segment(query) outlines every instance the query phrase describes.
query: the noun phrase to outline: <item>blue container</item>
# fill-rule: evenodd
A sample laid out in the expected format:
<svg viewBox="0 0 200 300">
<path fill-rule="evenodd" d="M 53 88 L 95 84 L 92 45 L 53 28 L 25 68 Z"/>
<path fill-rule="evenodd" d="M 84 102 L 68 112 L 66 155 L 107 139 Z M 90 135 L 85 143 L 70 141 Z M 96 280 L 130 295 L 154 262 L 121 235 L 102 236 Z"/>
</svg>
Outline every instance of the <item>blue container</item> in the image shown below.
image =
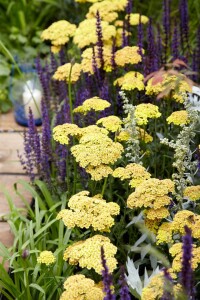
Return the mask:
<svg viewBox="0 0 200 300">
<path fill-rule="evenodd" d="M 22 65 L 24 66 L 19 66 L 20 70 L 21 70 L 22 74 L 20 78 L 16 78 L 14 70 L 14 66 L 11 74 L 10 89 L 10 98 L 13 103 L 14 109 L 14 116 L 17 123 L 23 126 L 28 126 L 29 107 L 31 108 L 36 126 L 40 125 L 42 124 L 41 113 L 42 89 L 39 82 L 38 76 L 35 70 L 31 66 L 27 65 Z"/>
</svg>

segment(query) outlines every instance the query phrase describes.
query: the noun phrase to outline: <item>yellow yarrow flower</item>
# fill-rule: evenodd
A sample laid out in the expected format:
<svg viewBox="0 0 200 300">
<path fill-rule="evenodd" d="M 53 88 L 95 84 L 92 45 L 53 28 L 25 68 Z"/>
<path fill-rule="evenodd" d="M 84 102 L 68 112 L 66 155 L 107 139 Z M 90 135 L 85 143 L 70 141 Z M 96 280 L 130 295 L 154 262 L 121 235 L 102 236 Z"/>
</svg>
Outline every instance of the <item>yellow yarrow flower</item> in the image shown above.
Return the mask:
<svg viewBox="0 0 200 300">
<path fill-rule="evenodd" d="M 95 97 L 85 100 L 81 106 L 76 107 L 73 111 L 76 113 L 81 113 L 85 114 L 92 110 L 97 111 L 102 111 L 107 108 L 110 107 L 111 104 L 106 100 L 100 99 L 99 97 L 95 96 Z"/>
<path fill-rule="evenodd" d="M 154 118 L 158 118 L 162 115 L 161 114 L 159 111 L 158 106 L 154 105 L 150 103 L 144 104 L 146 103 L 142 103 L 138 105 L 137 104 L 135 111 L 135 115 L 136 121 L 138 125 L 146 125 L 148 123 L 148 119 Z"/>
<path fill-rule="evenodd" d="M 130 16 L 130 24 L 134 26 L 137 25 L 139 25 L 140 14 L 136 13 L 131 13 Z M 149 18 L 143 15 L 141 15 L 141 23 L 144 24 L 148 23 L 149 19 Z M 128 17 L 128 15 L 126 15 L 126 20 Z"/>
<path fill-rule="evenodd" d="M 178 233 L 182 235 L 186 234 L 185 233 L 185 231 L 184 227 L 186 226 L 191 229 L 192 233 L 192 236 L 195 238 L 200 239 L 200 216 L 193 213 L 193 212 L 187 210 L 184 210 L 177 212 L 175 216 L 171 225 L 172 227 L 173 233 Z"/>
<path fill-rule="evenodd" d="M 105 0 L 100 2 L 94 3 L 94 4 L 90 6 L 89 11 L 86 15 L 86 18 L 91 19 L 91 18 L 95 18 L 96 16 L 97 11 L 99 11 L 100 16 L 101 20 L 109 22 L 112 22 L 118 18 L 118 13 L 116 12 L 117 8 L 117 7 L 114 6 L 112 2 L 108 0 Z"/>
<path fill-rule="evenodd" d="M 163 297 L 164 287 L 164 282 L 165 282 L 164 278 L 163 273 L 160 273 L 156 275 L 152 277 L 152 278 L 147 286 L 143 288 L 141 298 L 141 300 L 150 300 L 161 299 L 162 295 Z"/>
<path fill-rule="evenodd" d="M 162 226 L 159 226 L 156 236 L 156 241 L 157 239 L 156 243 L 158 244 L 165 243 L 169 243 L 167 244 L 173 243 L 172 234 L 172 228 L 171 224 L 173 224 L 169 222 L 165 222 L 160 225 Z"/>
<path fill-rule="evenodd" d="M 133 71 L 127 72 L 124 76 L 119 78 L 114 81 L 114 85 L 118 84 L 121 88 L 123 90 L 132 90 L 137 89 L 141 91 L 142 90 L 144 90 L 144 84 L 143 79 L 144 81 L 144 77 L 141 73 Z"/>
<path fill-rule="evenodd" d="M 101 274 L 103 268 L 101 262 L 101 247 L 105 248 L 104 249 L 106 262 L 109 270 L 111 274 L 118 264 L 114 256 L 117 251 L 117 247 L 113 245 L 110 241 L 110 239 L 104 236 L 100 235 L 97 235 L 82 241 L 77 242 L 67 248 L 64 253 L 64 260 L 68 261 L 69 264 L 74 265 L 79 264 L 80 267 L 89 269 L 93 268 L 98 274 Z"/>
<path fill-rule="evenodd" d="M 156 219 L 162 219 L 168 217 L 170 213 L 169 213 L 168 209 L 164 207 L 161 207 L 157 209 L 152 208 L 147 210 L 146 211 L 145 215 L 147 219 L 153 220 Z"/>
<path fill-rule="evenodd" d="M 53 128 L 53 139 L 61 144 L 63 144 L 68 145 L 70 140 L 69 137 L 69 136 L 73 136 L 77 137 L 80 136 L 81 129 L 75 124 L 67 123 L 66 124 L 60 125 L 57 126 Z"/>
<path fill-rule="evenodd" d="M 185 188 L 184 193 L 184 197 L 186 197 L 190 200 L 192 201 L 196 201 L 200 199 L 200 185 L 196 185 L 198 186 L 190 186 Z"/>
<path fill-rule="evenodd" d="M 81 65 L 77 63 L 73 64 L 69 63 L 67 63 L 59 67 L 58 68 L 52 78 L 60 81 L 64 80 L 68 82 L 70 80 L 72 84 L 73 83 L 77 82 L 80 77 L 81 73 Z M 70 73 L 71 71 L 71 75 Z"/>
<path fill-rule="evenodd" d="M 55 45 L 51 46 L 51 52 L 55 54 L 59 53 L 62 47 L 60 46 L 53 46 Z"/>
<path fill-rule="evenodd" d="M 73 196 L 69 200 L 68 205 L 70 209 L 64 209 L 60 211 L 57 217 L 58 220 L 62 219 L 65 225 L 69 228 L 73 228 L 76 226 L 82 228 L 88 228 L 92 226 L 94 230 L 110 232 L 110 228 L 114 225 L 114 220 L 113 216 L 115 216 L 119 214 L 120 209 L 119 205 L 113 202 L 106 203 L 105 199 L 101 199 L 94 197 L 88 197 L 88 191 L 84 191 Z"/>
<path fill-rule="evenodd" d="M 115 163 L 121 156 L 121 155 L 123 151 L 123 147 L 120 143 L 114 142 L 106 135 L 101 133 L 95 133 L 97 134 L 90 133 L 92 134 L 86 134 L 80 139 L 79 144 L 72 147 L 71 150 L 72 154 L 80 165 L 81 167 L 85 168 L 90 166 L 95 167 L 96 167 L 103 164 L 107 165 Z"/>
<path fill-rule="evenodd" d="M 65 45 L 74 34 L 76 29 L 76 25 L 72 24 L 65 20 L 61 20 L 51 24 L 49 27 L 42 32 L 41 37 L 44 40 L 51 40 L 51 42 L 54 46 L 58 46 Z"/>
<path fill-rule="evenodd" d="M 81 137 L 86 134 L 92 133 L 93 134 L 98 133 L 96 134 L 101 133 L 107 135 L 108 135 L 109 131 L 104 128 L 100 128 L 99 126 L 95 125 L 89 125 L 89 126 L 81 128 L 80 129 L 80 135 Z"/>
<path fill-rule="evenodd" d="M 104 294 L 102 288 L 97 285 L 92 279 L 86 278 L 84 275 L 80 274 L 76 274 L 78 275 L 73 275 L 67 278 L 67 279 L 64 283 L 64 287 L 65 291 L 61 294 L 60 300 L 79 300 L 77 299 L 84 300 L 103 300 L 104 296 Z"/>
<path fill-rule="evenodd" d="M 170 254 L 174 257 L 172 264 L 172 268 L 174 272 L 180 272 L 182 267 L 182 262 L 183 248 L 183 244 L 181 243 L 175 243 L 169 250 Z M 200 247 L 197 247 L 194 243 L 192 246 L 192 259 L 191 263 L 192 267 L 193 270 L 197 269 L 200 263 Z"/>
<path fill-rule="evenodd" d="M 168 193 L 173 192 L 174 192 L 174 184 L 171 180 L 167 179 L 161 180 L 155 178 L 151 178 L 144 181 L 137 187 L 136 188 L 135 192 L 131 193 L 128 198 L 127 202 L 127 206 L 130 208 L 135 208 L 139 207 L 159 209 L 160 208 L 169 205 L 171 201 L 171 199 L 168 195 Z"/>
<path fill-rule="evenodd" d="M 134 163 L 130 163 L 124 168 L 120 167 L 115 169 L 113 172 L 113 177 L 119 178 L 122 180 L 128 179 L 130 180 L 129 185 L 132 187 L 136 187 L 142 183 L 144 181 L 150 178 L 151 176 L 152 175 L 148 172 L 147 172 L 145 168 L 139 164 Z"/>
<path fill-rule="evenodd" d="M 42 263 L 48 266 L 54 263 L 55 263 L 56 259 L 52 252 L 50 251 L 42 251 L 39 255 L 38 259 L 37 257 L 37 261 L 39 264 L 43 264 Z"/>
<path fill-rule="evenodd" d="M 188 114 L 186 110 L 182 110 L 180 111 L 176 111 L 174 112 L 166 119 L 168 124 L 172 123 L 176 125 L 184 125 L 189 123 L 190 122 L 188 116 Z"/>
<path fill-rule="evenodd" d="M 99 164 L 101 165 L 95 166 L 97 167 L 89 166 L 85 169 L 87 173 L 89 173 L 91 175 L 91 179 L 95 181 L 98 181 L 102 179 L 107 177 L 113 173 L 113 172 L 112 168 L 107 165 L 103 164 Z"/>
<path fill-rule="evenodd" d="M 76 45 L 81 49 L 92 44 L 96 45 L 97 40 L 96 29 L 96 19 L 86 19 L 80 23 L 74 35 L 74 39 L 73 40 Z M 102 37 L 103 41 L 110 41 L 116 34 L 116 30 L 114 26 L 105 21 L 101 21 L 102 33 Z"/>
<path fill-rule="evenodd" d="M 96 122 L 97 125 L 101 124 L 108 130 L 112 132 L 117 132 L 121 127 L 122 122 L 120 118 L 116 116 L 107 116 L 109 117 L 105 117 L 100 119 Z"/>
<path fill-rule="evenodd" d="M 140 62 L 141 62 L 142 59 L 140 54 L 138 53 L 139 51 L 139 47 L 135 46 L 129 47 L 131 46 L 127 46 L 121 49 L 116 51 L 115 54 L 115 61 L 118 66 L 124 66 L 127 64 L 136 64 Z"/>
</svg>

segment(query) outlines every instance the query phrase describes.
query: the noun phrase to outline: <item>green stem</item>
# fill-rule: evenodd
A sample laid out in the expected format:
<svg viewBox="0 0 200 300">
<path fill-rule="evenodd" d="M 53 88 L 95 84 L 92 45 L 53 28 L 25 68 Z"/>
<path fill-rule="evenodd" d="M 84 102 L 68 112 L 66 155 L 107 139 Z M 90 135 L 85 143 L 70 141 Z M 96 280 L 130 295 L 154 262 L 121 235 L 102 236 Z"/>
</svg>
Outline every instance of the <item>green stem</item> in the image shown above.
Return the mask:
<svg viewBox="0 0 200 300">
<path fill-rule="evenodd" d="M 26 262 L 23 260 L 24 269 L 25 283 L 26 290 L 27 300 L 32 300 L 32 299 L 29 286 L 29 280 L 26 266 Z"/>
</svg>

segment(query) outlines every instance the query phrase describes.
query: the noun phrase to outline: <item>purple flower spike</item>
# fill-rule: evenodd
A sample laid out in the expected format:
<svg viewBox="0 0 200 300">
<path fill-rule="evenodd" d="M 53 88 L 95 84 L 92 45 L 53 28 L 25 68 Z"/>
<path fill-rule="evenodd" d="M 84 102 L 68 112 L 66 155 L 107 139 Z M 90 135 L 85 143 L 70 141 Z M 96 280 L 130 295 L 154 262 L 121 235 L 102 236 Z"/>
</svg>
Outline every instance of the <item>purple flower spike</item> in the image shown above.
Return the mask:
<svg viewBox="0 0 200 300">
<path fill-rule="evenodd" d="M 189 49 L 189 23 L 188 6 L 188 1 L 186 0 L 180 0 L 179 11 L 180 9 L 180 26 L 181 40 L 181 44 L 183 51 L 185 47 L 184 43 L 186 43 L 186 45 Z"/>
<path fill-rule="evenodd" d="M 97 40 L 97 44 L 98 58 L 100 59 L 100 63 L 103 70 L 104 65 L 103 50 L 103 38 L 102 31 L 101 20 L 100 15 L 98 10 L 97 9 L 96 16 L 96 28 Z"/>
<path fill-rule="evenodd" d="M 121 270 L 121 274 L 120 278 L 119 283 L 121 287 L 120 288 L 120 293 L 119 291 L 120 296 L 120 300 L 131 300 L 130 294 L 129 293 L 129 289 L 126 282 L 125 277 L 125 271 L 124 266 L 122 266 L 120 272 Z"/>
<path fill-rule="evenodd" d="M 185 236 L 183 236 L 182 240 L 183 244 L 182 251 L 183 249 L 182 263 L 182 267 L 180 275 L 181 283 L 184 290 L 184 291 L 188 297 L 188 299 L 195 299 L 194 297 L 193 278 L 193 273 L 191 259 L 192 261 L 192 251 L 193 247 L 192 244 L 192 240 L 191 229 L 189 229 L 186 225 L 185 228 Z"/>
<path fill-rule="evenodd" d="M 165 268 L 163 269 L 164 277 L 164 292 L 162 297 L 161 300 L 172 300 L 174 299 L 173 286 L 173 281 L 167 269 Z"/>
<path fill-rule="evenodd" d="M 112 280 L 112 276 L 109 272 L 108 268 L 106 264 L 105 253 L 103 247 L 101 247 L 101 260 L 103 268 L 102 273 L 104 289 L 102 290 L 105 292 L 106 296 L 105 295 L 104 300 L 114 300 L 116 299 L 115 295 L 113 295 L 111 287 L 113 286 Z"/>
<path fill-rule="evenodd" d="M 167 60 L 167 50 L 169 45 L 170 29 L 170 1 L 168 0 L 164 0 L 163 3 L 163 26 L 165 37 L 165 64 Z"/>
<path fill-rule="evenodd" d="M 175 20 L 175 25 L 173 33 L 172 42 L 172 50 L 173 60 L 177 59 L 178 57 L 179 59 L 179 38 L 177 25 Z"/>
</svg>

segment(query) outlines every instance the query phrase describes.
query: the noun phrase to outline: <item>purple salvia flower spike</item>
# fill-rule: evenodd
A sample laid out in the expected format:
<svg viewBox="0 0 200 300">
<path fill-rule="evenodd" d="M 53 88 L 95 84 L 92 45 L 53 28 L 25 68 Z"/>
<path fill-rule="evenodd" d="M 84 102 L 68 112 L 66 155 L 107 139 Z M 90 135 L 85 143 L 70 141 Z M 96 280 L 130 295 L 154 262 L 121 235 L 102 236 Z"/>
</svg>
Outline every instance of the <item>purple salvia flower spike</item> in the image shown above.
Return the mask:
<svg viewBox="0 0 200 300">
<path fill-rule="evenodd" d="M 59 53 L 60 63 L 60 65 L 64 65 L 66 62 L 65 52 L 63 47 L 62 47 Z"/>
<path fill-rule="evenodd" d="M 164 62 L 165 64 L 167 61 L 167 52 L 169 44 L 170 32 L 170 1 L 168 0 L 163 0 L 163 26 L 165 37 L 165 41 L 164 39 L 165 44 L 164 51 L 165 49 Z"/>
<path fill-rule="evenodd" d="M 100 61 L 101 68 L 103 69 L 104 65 L 103 50 L 103 37 L 102 33 L 101 18 L 98 10 L 97 9 L 96 16 L 96 26 L 97 42 L 97 47 L 98 57 Z"/>
<path fill-rule="evenodd" d="M 178 28 L 176 23 L 176 19 L 175 22 L 175 24 L 173 33 L 171 51 L 172 49 L 173 60 L 177 59 L 178 57 L 179 59 L 179 41 Z"/>
<path fill-rule="evenodd" d="M 121 274 L 119 282 L 120 286 L 120 290 L 119 292 L 120 296 L 120 300 L 131 300 L 130 294 L 129 293 L 129 289 L 126 282 L 125 277 L 125 270 L 123 265 L 120 269 L 121 273 L 120 271 Z"/>
<path fill-rule="evenodd" d="M 183 288 L 184 291 L 188 297 L 188 299 L 196 299 L 194 298 L 193 279 L 192 260 L 192 248 L 193 250 L 192 241 L 192 233 L 191 229 L 186 226 L 185 227 L 185 234 L 182 239 L 183 245 L 182 249 L 183 253 L 182 258 L 182 267 L 180 275 L 181 284 Z"/>
<path fill-rule="evenodd" d="M 101 261 L 103 268 L 102 273 L 104 289 L 102 290 L 105 292 L 106 296 L 105 295 L 104 300 L 114 300 L 116 299 L 115 295 L 113 295 L 111 286 L 112 287 L 113 286 L 112 277 L 110 273 L 109 275 L 109 270 L 106 263 L 104 248 L 102 246 L 101 249 Z"/>
<path fill-rule="evenodd" d="M 163 268 L 164 278 L 164 284 L 163 289 L 164 287 L 164 292 L 162 297 L 161 300 L 174 300 L 173 285 L 173 281 L 167 269 L 165 268 Z"/>
<path fill-rule="evenodd" d="M 179 11 L 180 9 L 180 25 L 181 43 L 182 49 L 184 52 L 185 48 L 185 44 L 186 42 L 186 46 L 189 50 L 189 22 L 188 5 L 188 1 L 186 0 L 180 0 Z"/>
<path fill-rule="evenodd" d="M 126 8 L 126 12 L 127 16 L 125 29 L 126 29 L 128 34 L 129 32 L 130 32 L 130 15 L 132 11 L 132 7 L 133 5 L 132 0 L 128 0 L 127 3 Z M 128 35 L 126 38 L 126 45 L 129 45 L 130 43 L 130 39 L 129 34 Z"/>
</svg>

